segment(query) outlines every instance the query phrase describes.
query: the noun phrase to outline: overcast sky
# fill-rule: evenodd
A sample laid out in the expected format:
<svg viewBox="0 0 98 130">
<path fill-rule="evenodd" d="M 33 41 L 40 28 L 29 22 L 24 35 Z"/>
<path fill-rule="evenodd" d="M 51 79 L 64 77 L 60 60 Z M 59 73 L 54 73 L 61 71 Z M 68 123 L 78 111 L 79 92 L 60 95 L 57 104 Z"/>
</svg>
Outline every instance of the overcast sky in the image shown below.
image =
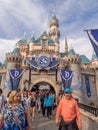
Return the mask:
<svg viewBox="0 0 98 130">
<path fill-rule="evenodd" d="M 48 34 L 49 28 L 49 24 L 53 14 L 54 11 L 57 17 L 59 21 L 59 29 L 61 33 L 60 42 L 60 51 L 64 51 L 64 47 L 65 39 L 66 37 L 68 41 L 69 49 L 73 47 L 76 53 L 81 54 L 85 54 L 90 60 L 93 52 L 93 49 L 86 33 L 84 30 L 87 29 L 91 29 L 98 28 L 98 7 L 97 0 L 0 0 L 0 61 L 3 60 L 6 55 L 6 52 L 14 51 L 13 50 L 17 41 L 22 38 L 23 34 L 26 33 L 28 42 L 30 39 L 30 35 L 31 37 L 32 31 L 35 35 L 35 39 L 37 39 L 45 30 Z"/>
</svg>

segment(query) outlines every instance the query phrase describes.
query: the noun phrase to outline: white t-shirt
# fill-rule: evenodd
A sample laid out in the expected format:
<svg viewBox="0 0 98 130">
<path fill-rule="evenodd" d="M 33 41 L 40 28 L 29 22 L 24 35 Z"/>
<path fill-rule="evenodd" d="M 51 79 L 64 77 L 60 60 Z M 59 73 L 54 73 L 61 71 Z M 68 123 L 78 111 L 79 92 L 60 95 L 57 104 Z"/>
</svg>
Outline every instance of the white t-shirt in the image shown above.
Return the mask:
<svg viewBox="0 0 98 130">
<path fill-rule="evenodd" d="M 0 95 L 0 110 L 1 110 L 3 106 L 4 108 L 4 102 L 6 101 L 6 97 L 4 95 Z"/>
</svg>

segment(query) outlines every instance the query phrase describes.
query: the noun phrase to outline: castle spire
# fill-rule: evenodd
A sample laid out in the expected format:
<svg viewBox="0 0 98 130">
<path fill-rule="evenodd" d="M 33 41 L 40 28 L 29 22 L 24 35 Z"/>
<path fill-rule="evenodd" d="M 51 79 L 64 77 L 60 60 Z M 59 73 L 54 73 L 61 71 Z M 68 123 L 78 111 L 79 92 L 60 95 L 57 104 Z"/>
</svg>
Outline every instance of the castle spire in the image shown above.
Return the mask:
<svg viewBox="0 0 98 130">
<path fill-rule="evenodd" d="M 29 41 L 34 42 L 35 40 L 34 33 L 32 33 L 31 36 L 31 40 Z"/>
<path fill-rule="evenodd" d="M 68 56 L 68 47 L 67 38 L 65 38 L 65 52 Z"/>
<path fill-rule="evenodd" d="M 52 39 L 54 40 L 57 36 L 59 39 L 60 35 L 60 31 L 58 30 L 59 26 L 59 23 L 58 19 L 57 19 L 55 14 L 54 13 L 50 22 L 50 26 L 49 35 L 51 38 Z"/>
<path fill-rule="evenodd" d="M 26 41 L 26 32 L 24 32 L 22 39 L 25 39 Z"/>
</svg>

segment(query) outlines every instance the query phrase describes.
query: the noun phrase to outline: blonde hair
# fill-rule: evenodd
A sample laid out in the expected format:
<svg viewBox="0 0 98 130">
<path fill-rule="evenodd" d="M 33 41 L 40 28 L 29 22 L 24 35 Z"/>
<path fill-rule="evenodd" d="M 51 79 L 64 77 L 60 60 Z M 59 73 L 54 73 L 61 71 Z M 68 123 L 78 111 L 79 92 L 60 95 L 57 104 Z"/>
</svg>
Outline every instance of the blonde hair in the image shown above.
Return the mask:
<svg viewBox="0 0 98 130">
<path fill-rule="evenodd" d="M 9 96 L 9 99 L 8 100 L 10 104 L 12 104 L 14 100 L 14 96 L 20 92 L 16 90 L 14 90 L 12 91 L 11 92 Z"/>
</svg>

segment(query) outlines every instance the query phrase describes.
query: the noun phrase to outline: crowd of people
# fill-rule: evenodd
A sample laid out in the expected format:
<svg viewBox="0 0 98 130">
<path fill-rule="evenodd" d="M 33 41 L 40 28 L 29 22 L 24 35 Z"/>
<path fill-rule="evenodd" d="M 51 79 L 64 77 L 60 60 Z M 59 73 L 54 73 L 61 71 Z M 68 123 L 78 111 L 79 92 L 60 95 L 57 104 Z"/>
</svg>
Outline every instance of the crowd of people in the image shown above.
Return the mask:
<svg viewBox="0 0 98 130">
<path fill-rule="evenodd" d="M 55 97 L 53 93 L 49 91 L 37 92 L 38 93 L 34 92 L 28 91 L 25 89 L 22 90 L 22 91 L 19 89 L 11 91 L 8 93 L 7 97 L 3 95 L 3 92 L 1 88 L 0 91 L 0 130 L 31 130 L 32 128 L 32 121 L 34 121 L 36 115 L 35 114 L 35 109 L 38 113 L 42 113 L 43 117 L 47 117 L 47 118 L 51 119 L 52 115 L 53 106 L 55 99 Z"/>
<path fill-rule="evenodd" d="M 14 90 L 8 93 L 7 97 L 5 96 L 4 95 L 2 90 L 0 87 L 0 130 L 32 130 L 32 122 L 34 121 L 36 117 L 35 110 L 39 113 L 42 113 L 42 115 L 44 118 L 51 119 L 52 117 L 52 112 L 56 107 L 56 125 L 60 127 L 57 128 L 60 130 L 82 130 L 82 126 L 79 108 L 78 109 L 77 101 L 73 99 L 71 90 L 68 88 L 64 91 L 63 96 L 59 95 L 58 102 L 56 102 L 56 98 L 54 93 L 50 91 L 46 91 L 34 92 L 28 91 L 25 89 L 24 89 L 21 91 L 20 89 L 16 90 Z"/>
</svg>

